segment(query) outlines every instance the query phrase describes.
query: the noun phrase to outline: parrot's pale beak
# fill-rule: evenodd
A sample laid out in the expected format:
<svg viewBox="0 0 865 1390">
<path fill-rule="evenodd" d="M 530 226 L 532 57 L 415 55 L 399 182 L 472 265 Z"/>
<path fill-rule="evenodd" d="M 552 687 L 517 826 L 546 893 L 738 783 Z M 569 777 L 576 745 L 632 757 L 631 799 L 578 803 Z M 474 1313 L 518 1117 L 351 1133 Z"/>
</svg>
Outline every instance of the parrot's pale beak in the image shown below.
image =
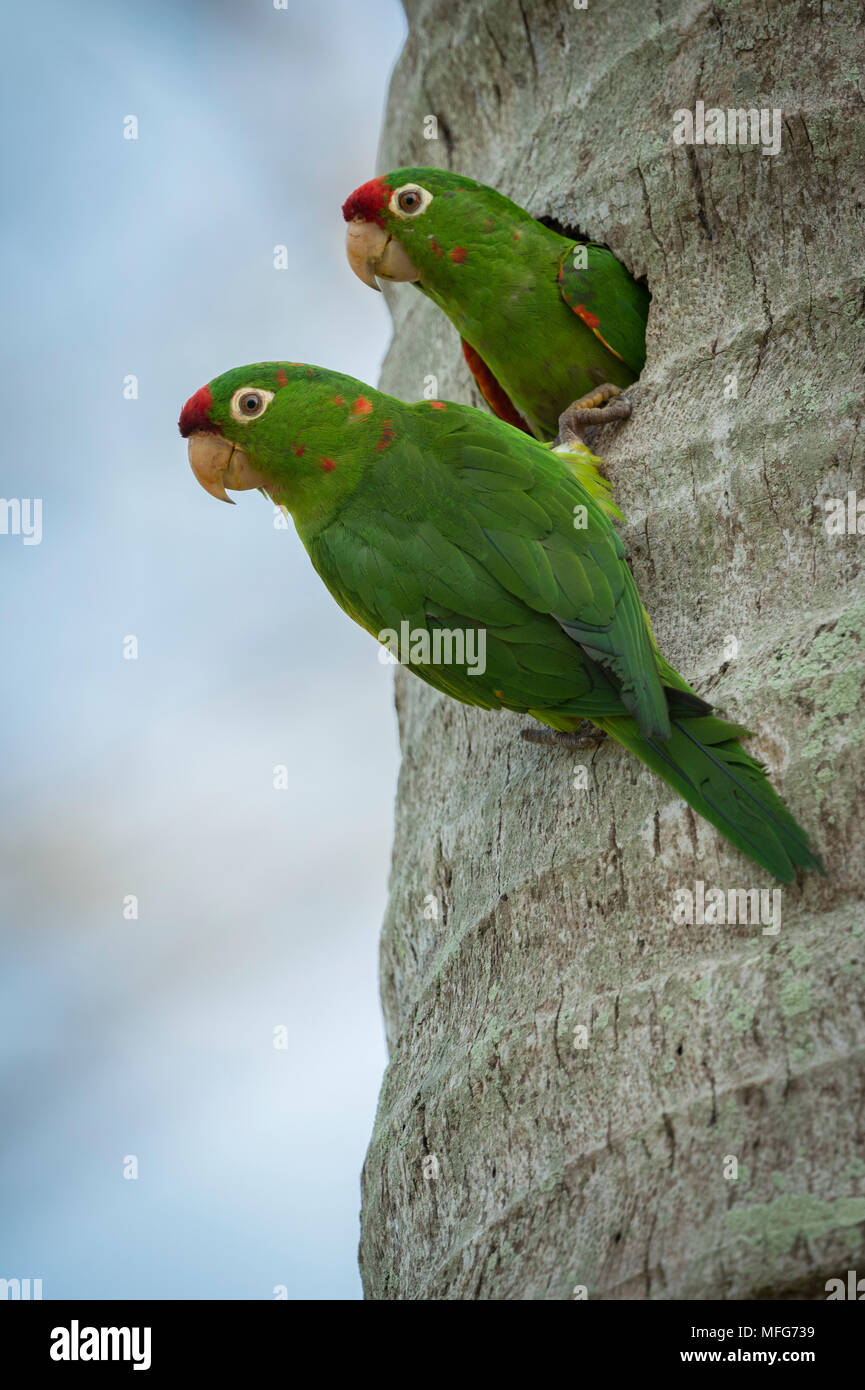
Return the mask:
<svg viewBox="0 0 865 1390">
<path fill-rule="evenodd" d="M 243 449 L 224 438 L 211 432 L 194 432 L 188 438 L 188 454 L 191 467 L 196 479 L 209 494 L 219 500 L 233 504 L 233 499 L 227 496 L 225 489 L 242 490 L 266 487 L 266 479 L 253 468 L 247 455 Z"/>
<path fill-rule="evenodd" d="M 346 236 L 346 250 L 349 263 L 355 274 L 367 285 L 376 290 L 380 289 L 375 277 L 395 281 L 416 281 L 420 279 L 420 274 L 399 242 L 393 239 L 390 234 L 375 223 L 367 221 L 360 215 L 348 222 Z"/>
</svg>

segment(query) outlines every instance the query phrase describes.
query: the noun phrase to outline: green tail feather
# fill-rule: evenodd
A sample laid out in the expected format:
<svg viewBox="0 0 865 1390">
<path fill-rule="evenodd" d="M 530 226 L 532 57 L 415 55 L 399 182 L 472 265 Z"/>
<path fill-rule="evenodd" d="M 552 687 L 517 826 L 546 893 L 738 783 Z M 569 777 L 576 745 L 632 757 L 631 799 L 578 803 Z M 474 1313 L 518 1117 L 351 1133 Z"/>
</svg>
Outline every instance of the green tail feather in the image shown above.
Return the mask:
<svg viewBox="0 0 865 1390">
<path fill-rule="evenodd" d="M 633 718 L 596 719 L 596 723 L 675 789 L 695 811 L 713 824 L 731 843 L 783 882 L 794 881 L 797 866 L 826 873 L 819 859 L 809 847 L 805 831 L 798 824 L 767 780 L 765 768 L 742 748 L 737 739 L 749 731 L 712 715 L 672 720 L 672 735 L 667 741 L 644 737 Z"/>
</svg>

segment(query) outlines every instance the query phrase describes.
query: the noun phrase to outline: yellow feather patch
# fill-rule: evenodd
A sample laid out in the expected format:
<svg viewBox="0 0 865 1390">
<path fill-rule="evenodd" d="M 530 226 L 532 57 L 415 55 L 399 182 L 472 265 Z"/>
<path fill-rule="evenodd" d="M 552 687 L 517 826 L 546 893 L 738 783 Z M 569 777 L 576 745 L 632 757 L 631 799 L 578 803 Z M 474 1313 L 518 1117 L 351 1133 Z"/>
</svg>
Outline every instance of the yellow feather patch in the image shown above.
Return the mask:
<svg viewBox="0 0 865 1390">
<path fill-rule="evenodd" d="M 612 498 L 612 485 L 600 470 L 603 466 L 603 460 L 593 454 L 586 445 L 574 440 L 571 444 L 551 448 L 566 461 L 577 480 L 602 508 L 607 516 L 614 519 L 624 520 L 623 515 L 617 507 Z"/>
</svg>

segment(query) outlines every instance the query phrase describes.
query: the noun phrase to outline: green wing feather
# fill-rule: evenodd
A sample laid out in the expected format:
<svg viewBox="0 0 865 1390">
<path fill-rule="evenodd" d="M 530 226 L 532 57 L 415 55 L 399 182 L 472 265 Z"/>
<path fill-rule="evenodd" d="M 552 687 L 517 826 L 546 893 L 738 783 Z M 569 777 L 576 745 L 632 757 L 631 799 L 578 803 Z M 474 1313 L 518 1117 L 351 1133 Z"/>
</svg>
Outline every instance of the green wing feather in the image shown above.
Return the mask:
<svg viewBox="0 0 865 1390">
<path fill-rule="evenodd" d="M 590 243 L 573 247 L 563 255 L 559 275 L 561 295 L 565 302 L 592 330 L 604 345 L 614 352 L 637 377 L 645 363 L 645 331 L 650 301 L 648 289 L 633 280 L 618 260 L 605 248 Z M 575 262 L 575 251 L 587 254 L 585 269 Z"/>
</svg>

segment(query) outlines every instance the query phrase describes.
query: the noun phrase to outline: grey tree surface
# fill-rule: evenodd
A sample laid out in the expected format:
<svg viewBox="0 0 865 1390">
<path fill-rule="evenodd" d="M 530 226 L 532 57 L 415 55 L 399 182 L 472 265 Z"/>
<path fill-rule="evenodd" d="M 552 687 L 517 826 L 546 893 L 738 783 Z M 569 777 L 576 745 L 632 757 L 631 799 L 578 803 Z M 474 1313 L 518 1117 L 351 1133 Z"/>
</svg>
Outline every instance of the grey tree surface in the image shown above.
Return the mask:
<svg viewBox="0 0 865 1390">
<path fill-rule="evenodd" d="M 363 1177 L 361 1266 L 369 1299 L 634 1299 L 824 1297 L 825 1280 L 864 1265 L 865 1183 L 863 1040 L 865 821 L 863 534 L 829 534 L 829 499 L 865 501 L 862 442 L 865 69 L 859 4 L 744 0 L 590 0 L 583 10 L 564 0 L 407 0 L 410 34 L 392 81 L 378 173 L 406 163 L 449 166 L 499 188 L 536 215 L 607 244 L 653 291 L 646 370 L 633 391 L 634 417 L 596 437 L 628 523 L 620 530 L 663 651 L 700 692 L 757 733 L 751 744 L 823 854 L 830 875 L 783 888 L 781 926 L 674 923 L 677 890 L 775 886 L 617 745 L 579 756 L 523 743 L 520 717 L 465 709 L 400 669 L 395 683 L 402 747 L 391 888 L 380 957 L 390 1057 Z M 388 290 L 396 327 L 381 386 L 415 400 L 433 375 L 438 395 L 480 404 L 448 321 L 412 287 Z M 704 106 L 780 109 L 781 150 L 673 143 L 674 111 Z M 437 116 L 438 140 L 425 139 L 425 116 Z"/>
</svg>

